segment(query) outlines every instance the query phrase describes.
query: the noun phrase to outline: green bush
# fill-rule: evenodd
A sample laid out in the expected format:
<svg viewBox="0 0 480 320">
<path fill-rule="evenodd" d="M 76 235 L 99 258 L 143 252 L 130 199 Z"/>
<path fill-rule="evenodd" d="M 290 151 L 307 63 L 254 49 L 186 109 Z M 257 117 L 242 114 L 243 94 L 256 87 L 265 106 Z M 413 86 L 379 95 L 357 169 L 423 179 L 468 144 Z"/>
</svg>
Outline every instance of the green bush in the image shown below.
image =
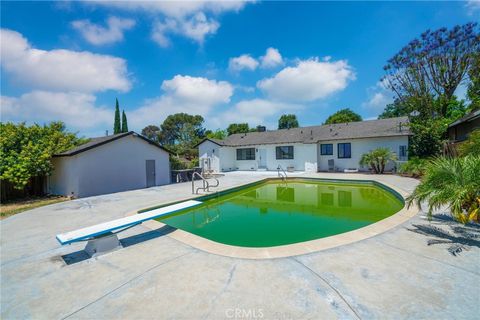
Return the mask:
<svg viewBox="0 0 480 320">
<path fill-rule="evenodd" d="M 428 161 L 427 159 L 423 159 L 416 157 L 411 157 L 407 162 L 402 164 L 399 168 L 398 172 L 402 174 L 411 176 L 415 178 L 421 177 L 424 173 L 425 169 L 426 164 L 427 165 Z"/>
<path fill-rule="evenodd" d="M 480 155 L 480 129 L 477 129 L 470 133 L 468 140 L 460 144 L 458 149 L 459 153 L 461 156 L 472 155 Z"/>
</svg>

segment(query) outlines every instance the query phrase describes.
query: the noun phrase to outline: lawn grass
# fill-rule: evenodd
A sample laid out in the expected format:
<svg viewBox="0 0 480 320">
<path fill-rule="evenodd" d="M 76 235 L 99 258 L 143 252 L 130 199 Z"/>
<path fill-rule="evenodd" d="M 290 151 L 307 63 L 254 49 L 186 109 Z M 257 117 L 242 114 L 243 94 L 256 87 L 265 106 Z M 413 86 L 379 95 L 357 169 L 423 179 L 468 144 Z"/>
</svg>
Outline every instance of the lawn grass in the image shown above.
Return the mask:
<svg viewBox="0 0 480 320">
<path fill-rule="evenodd" d="M 70 200 L 68 197 L 60 196 L 47 196 L 43 197 L 39 197 L 23 199 L 16 200 L 5 202 L 0 205 L 0 219 L 3 219 L 21 212 L 43 206 L 65 201 Z"/>
</svg>

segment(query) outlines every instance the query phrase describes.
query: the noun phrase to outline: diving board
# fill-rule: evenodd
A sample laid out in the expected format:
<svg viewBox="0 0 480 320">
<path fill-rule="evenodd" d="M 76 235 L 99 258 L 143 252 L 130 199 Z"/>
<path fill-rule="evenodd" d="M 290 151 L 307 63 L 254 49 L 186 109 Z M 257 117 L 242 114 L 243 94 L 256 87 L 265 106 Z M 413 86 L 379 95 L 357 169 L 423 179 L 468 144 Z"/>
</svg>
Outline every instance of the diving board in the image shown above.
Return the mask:
<svg viewBox="0 0 480 320">
<path fill-rule="evenodd" d="M 202 202 L 194 200 L 190 200 L 156 209 L 142 213 L 118 219 L 88 227 L 65 233 L 57 235 L 56 238 L 61 245 L 71 244 L 75 242 L 87 240 L 106 235 L 118 230 L 128 228 L 146 221 L 154 219 L 164 215 L 171 214 L 182 210 L 200 205 Z"/>
</svg>

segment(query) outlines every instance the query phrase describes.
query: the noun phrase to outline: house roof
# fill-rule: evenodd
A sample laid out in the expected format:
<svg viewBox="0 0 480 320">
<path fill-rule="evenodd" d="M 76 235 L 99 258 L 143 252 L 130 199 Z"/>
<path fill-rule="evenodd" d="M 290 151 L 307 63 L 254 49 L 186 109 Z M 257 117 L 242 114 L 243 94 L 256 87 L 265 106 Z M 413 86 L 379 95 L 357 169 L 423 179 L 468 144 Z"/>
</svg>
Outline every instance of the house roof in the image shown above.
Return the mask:
<svg viewBox="0 0 480 320">
<path fill-rule="evenodd" d="M 480 117 L 480 109 L 471 112 L 463 117 L 455 121 L 449 125 L 449 127 L 453 127 L 462 123 L 468 122 Z"/>
<path fill-rule="evenodd" d="M 275 131 L 253 132 L 229 135 L 225 140 L 204 139 L 213 142 L 221 146 L 240 146 L 270 144 L 289 143 L 315 143 L 323 141 L 365 138 L 397 136 L 406 136 L 411 135 L 409 130 L 407 117 L 394 118 L 335 124 L 276 130 Z"/>
<path fill-rule="evenodd" d="M 143 136 L 138 134 L 133 131 L 129 132 L 116 134 L 107 136 L 90 138 L 90 140 L 86 143 L 71 149 L 58 154 L 55 154 L 54 157 L 61 157 L 72 156 L 80 153 L 103 145 L 125 137 L 132 135 L 141 139 L 169 153 L 172 152 L 157 143 Z"/>
</svg>

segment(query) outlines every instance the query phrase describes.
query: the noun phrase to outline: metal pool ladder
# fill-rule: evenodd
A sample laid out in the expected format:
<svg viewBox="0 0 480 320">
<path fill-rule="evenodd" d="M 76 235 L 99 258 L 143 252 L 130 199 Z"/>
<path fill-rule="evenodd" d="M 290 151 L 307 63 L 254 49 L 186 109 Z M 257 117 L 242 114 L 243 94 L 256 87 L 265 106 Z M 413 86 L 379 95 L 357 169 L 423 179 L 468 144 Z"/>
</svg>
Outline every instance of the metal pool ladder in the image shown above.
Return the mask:
<svg viewBox="0 0 480 320">
<path fill-rule="evenodd" d="M 200 190 L 203 190 L 208 192 L 210 191 L 209 188 L 212 187 L 218 187 L 219 185 L 219 180 L 213 176 L 209 178 L 213 178 L 216 182 L 216 184 L 211 186 L 207 179 L 209 179 L 203 175 L 197 172 L 194 172 L 192 176 L 192 194 L 198 194 L 199 189 Z M 202 181 L 203 185 L 202 187 L 197 187 L 195 190 L 195 176 L 199 177 Z"/>
<path fill-rule="evenodd" d="M 283 181 L 286 181 L 287 175 L 285 171 L 281 165 L 278 165 L 277 170 L 278 176 L 282 178 Z"/>
</svg>

